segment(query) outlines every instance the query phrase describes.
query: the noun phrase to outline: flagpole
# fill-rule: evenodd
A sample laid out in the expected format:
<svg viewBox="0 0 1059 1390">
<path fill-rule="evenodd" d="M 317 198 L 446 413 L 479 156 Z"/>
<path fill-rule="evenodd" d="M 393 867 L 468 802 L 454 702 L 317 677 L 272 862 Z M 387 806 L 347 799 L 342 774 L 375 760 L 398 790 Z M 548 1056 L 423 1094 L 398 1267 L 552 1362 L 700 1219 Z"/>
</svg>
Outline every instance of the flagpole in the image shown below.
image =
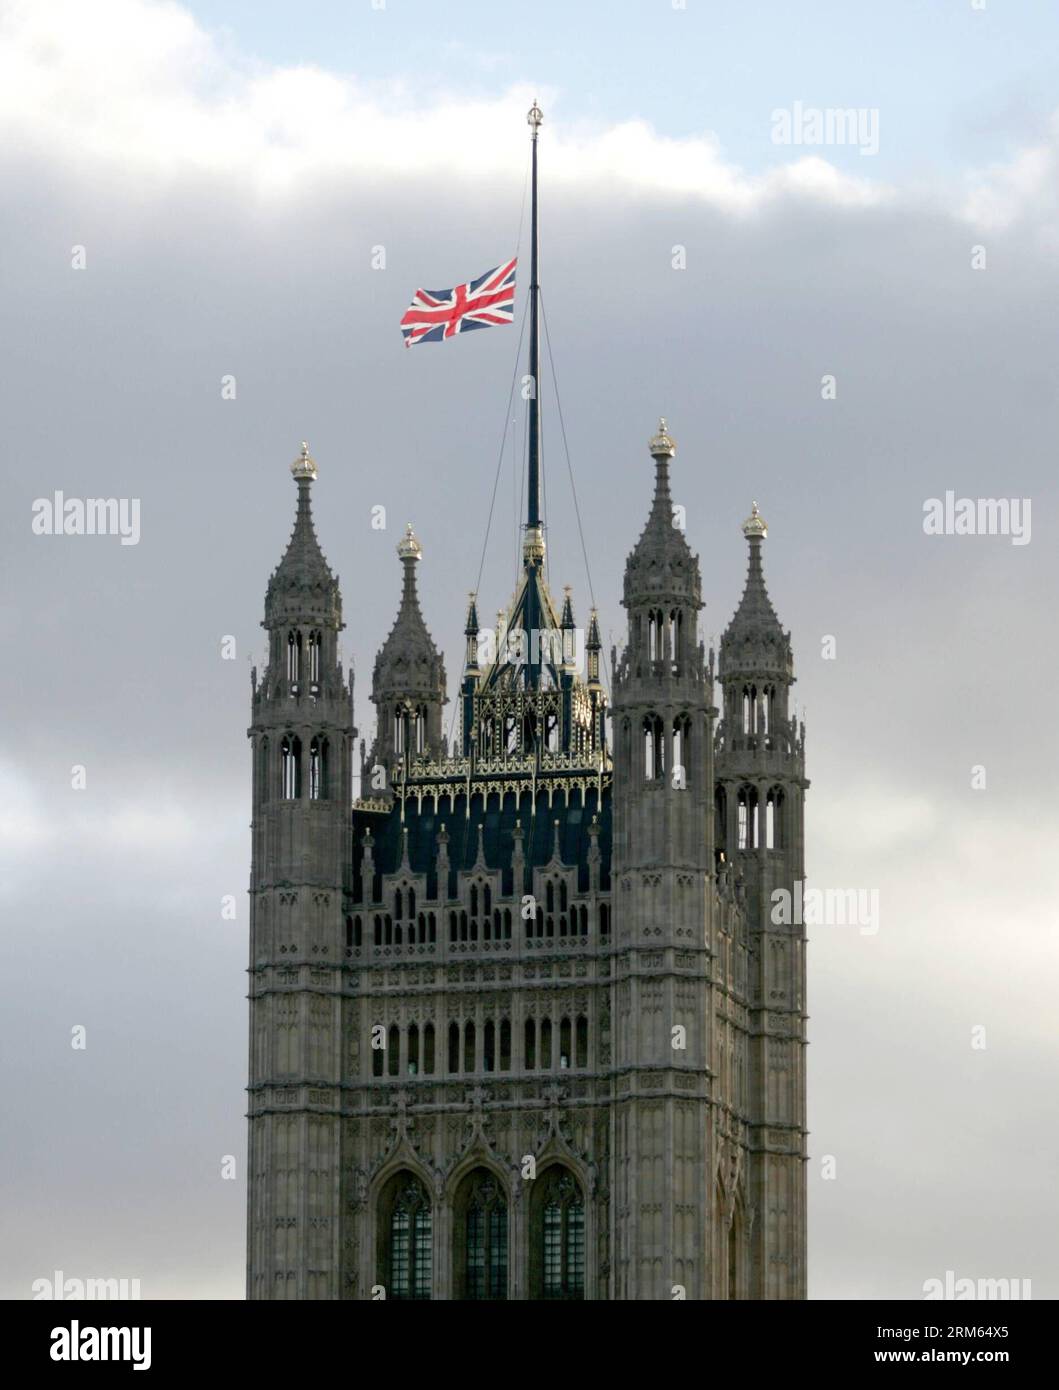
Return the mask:
<svg viewBox="0 0 1059 1390">
<path fill-rule="evenodd" d="M 538 207 L 537 152 L 538 131 L 543 118 L 542 112 L 535 101 L 526 118 L 531 127 L 531 249 L 529 372 L 532 390 L 529 406 L 528 459 L 528 497 L 527 530 L 540 527 L 540 408 L 538 304 L 539 294 L 538 271 Z"/>
<path fill-rule="evenodd" d="M 539 586 L 542 576 L 545 550 L 540 511 L 540 422 L 538 228 L 537 140 L 543 115 L 535 100 L 527 116 L 531 131 L 531 254 L 529 371 L 531 390 L 529 401 L 527 511 L 523 557 L 527 579 L 523 620 L 530 649 L 526 656 L 526 679 L 531 689 L 540 685 L 541 654 L 538 634 L 543 627 Z"/>
</svg>

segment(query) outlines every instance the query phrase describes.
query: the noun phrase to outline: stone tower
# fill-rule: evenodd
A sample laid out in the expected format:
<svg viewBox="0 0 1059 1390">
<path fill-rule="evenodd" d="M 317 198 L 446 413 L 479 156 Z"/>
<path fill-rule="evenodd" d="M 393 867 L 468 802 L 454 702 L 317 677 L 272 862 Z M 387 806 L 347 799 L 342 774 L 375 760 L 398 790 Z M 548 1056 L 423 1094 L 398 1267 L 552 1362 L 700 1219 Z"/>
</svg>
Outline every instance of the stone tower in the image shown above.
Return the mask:
<svg viewBox="0 0 1059 1390">
<path fill-rule="evenodd" d="M 344 898 L 350 885 L 350 792 L 353 735 L 352 677 L 346 685 L 336 647 L 342 624 L 340 588 L 320 549 L 313 527 L 310 493 L 317 471 L 305 445 L 291 469 L 298 488 L 297 514 L 288 547 L 267 588 L 264 623 L 270 648 L 265 671 L 252 673 L 252 859 L 250 893 L 250 1021 L 248 1291 L 251 1298 L 336 1298 L 340 1296 L 340 1107 L 343 967 L 345 960 Z"/>
<path fill-rule="evenodd" d="M 806 1293 L 805 1062 L 806 985 L 804 928 L 795 911 L 804 877 L 804 794 L 809 785 L 804 774 L 805 728 L 791 714 L 790 693 L 794 678 L 790 634 L 782 629 L 766 589 L 761 559 L 767 528 L 755 502 L 743 529 L 750 550 L 744 596 L 721 640 L 719 666 L 724 711 L 717 738 L 716 777 L 717 842 L 722 878 L 735 877 L 743 892 L 750 937 L 749 1139 L 753 1155 L 748 1197 L 755 1215 L 751 1236 L 751 1296 L 762 1298 L 804 1298 Z M 787 893 L 793 910 L 784 914 L 774 898 L 777 893 Z"/>
<path fill-rule="evenodd" d="M 628 1299 L 672 1298 L 677 1285 L 691 1298 L 710 1297 L 709 1202 L 712 1148 L 709 1009 L 713 804 L 713 679 L 696 632 L 702 603 L 699 563 L 674 520 L 668 469 L 676 448 L 663 422 L 650 447 L 656 470 L 654 498 L 647 525 L 626 563 L 623 600 L 629 632 L 622 660 L 614 663 L 614 974 L 611 986 L 616 1075 L 613 1105 L 616 1236 L 614 1297 Z"/>
<path fill-rule="evenodd" d="M 720 646 L 721 720 L 714 706 L 714 659 L 697 637 L 703 590 L 699 562 L 675 522 L 668 475 L 676 447 L 663 422 L 650 447 L 656 477 L 648 521 L 625 566 L 626 645 L 613 670 L 613 713 L 608 708 L 596 611 L 582 640 L 570 591 L 557 606 L 544 576 L 544 525 L 531 506 L 524 529 L 521 580 L 495 628 L 481 628 L 475 595 L 464 620 L 466 652 L 450 747 L 442 731 L 445 667 L 423 617 L 416 573 L 424 554 L 410 526 L 397 548 L 402 572 L 397 617 L 374 665 L 377 734 L 362 767 L 361 797 L 352 800 L 352 691 L 337 660 L 340 593 L 313 534 L 309 500 L 315 468 L 305 449 L 293 468 L 300 495 L 294 534 L 266 595 L 269 667 L 253 687 L 249 1293 L 255 1298 L 522 1300 L 804 1298 L 804 933 L 773 919 L 772 895 L 801 881 L 804 730 L 789 717 L 792 651 L 765 592 L 760 551 L 766 528 L 756 509 L 745 526 L 751 553 L 746 592 Z"/>
</svg>

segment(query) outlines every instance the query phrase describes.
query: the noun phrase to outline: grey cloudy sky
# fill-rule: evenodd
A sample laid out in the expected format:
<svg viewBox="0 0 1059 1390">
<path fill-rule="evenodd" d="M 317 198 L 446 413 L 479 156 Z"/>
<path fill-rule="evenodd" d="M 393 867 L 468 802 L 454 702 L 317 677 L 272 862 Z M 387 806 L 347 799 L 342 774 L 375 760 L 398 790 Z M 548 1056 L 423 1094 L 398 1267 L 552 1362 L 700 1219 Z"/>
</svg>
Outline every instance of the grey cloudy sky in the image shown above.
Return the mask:
<svg viewBox="0 0 1059 1390">
<path fill-rule="evenodd" d="M 3 420 L 0 820 L 2 1146 L 0 1295 L 21 1298 L 45 1275 L 140 1277 L 144 1296 L 242 1296 L 249 673 L 268 575 L 284 549 L 295 507 L 288 465 L 305 437 L 318 463 L 316 531 L 342 586 L 361 733 L 371 737 L 370 665 L 397 608 L 399 531 L 412 519 L 423 542 L 422 605 L 456 687 L 466 591 L 475 584 L 519 330 L 515 327 L 405 353 L 396 324 L 416 286 L 456 284 L 513 253 L 525 180 L 527 104 L 537 89 L 547 117 L 542 143 L 544 298 L 603 630 L 619 640 L 621 567 L 647 513 L 652 475 L 645 442 L 664 413 L 678 442 L 673 485 L 703 567 L 706 640 L 723 630 L 743 587 L 742 521 L 755 497 L 771 527 L 765 562 L 772 599 L 792 634 L 808 736 L 807 868 L 812 885 L 880 890 L 880 931 L 815 927 L 810 951 L 810 1295 L 918 1297 L 931 1276 L 1031 1278 L 1034 1297 L 1058 1296 L 1055 942 L 1056 546 L 1057 119 L 1035 123 L 1023 146 L 896 179 L 823 149 L 776 149 L 757 171 L 729 161 L 704 89 L 694 132 L 667 130 L 661 112 L 609 126 L 579 90 L 513 58 L 502 81 L 408 97 L 414 72 L 374 79 L 370 37 L 338 71 L 321 59 L 284 67 L 269 9 L 269 56 L 235 50 L 182 7 L 129 0 L 82 5 L 0 3 L 0 416 Z M 1032 540 L 923 535 L 923 502 L 950 489 L 963 496 L 1032 498 Z M 142 539 L 34 536 L 31 505 L 54 493 L 140 498 Z M 556 413 L 545 386 L 550 579 L 573 584 L 580 618 L 589 600 Z M 515 566 L 512 451 L 506 461 L 480 594 L 483 618 L 507 601 Z M 640 17 L 645 73 L 673 43 Z M 221 921 L 220 900 L 237 894 L 239 921 Z M 225 1154 L 237 1155 L 239 1180 L 221 1180 Z M 837 399 L 821 400 L 823 375 L 836 376 Z M 221 660 L 223 636 L 236 637 L 238 659 Z"/>
</svg>

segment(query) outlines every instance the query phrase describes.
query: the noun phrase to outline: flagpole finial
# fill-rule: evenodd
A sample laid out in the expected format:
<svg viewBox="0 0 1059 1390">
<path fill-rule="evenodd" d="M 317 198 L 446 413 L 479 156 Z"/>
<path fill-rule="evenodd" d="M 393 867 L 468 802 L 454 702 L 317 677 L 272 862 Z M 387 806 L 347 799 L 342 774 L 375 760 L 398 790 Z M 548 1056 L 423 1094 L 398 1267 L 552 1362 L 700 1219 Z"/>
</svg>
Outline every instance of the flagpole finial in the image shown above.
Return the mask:
<svg viewBox="0 0 1059 1390">
<path fill-rule="evenodd" d="M 537 131 L 543 120 L 543 114 L 535 98 L 531 108 L 527 115 L 527 121 L 532 128 L 534 137 Z"/>
</svg>

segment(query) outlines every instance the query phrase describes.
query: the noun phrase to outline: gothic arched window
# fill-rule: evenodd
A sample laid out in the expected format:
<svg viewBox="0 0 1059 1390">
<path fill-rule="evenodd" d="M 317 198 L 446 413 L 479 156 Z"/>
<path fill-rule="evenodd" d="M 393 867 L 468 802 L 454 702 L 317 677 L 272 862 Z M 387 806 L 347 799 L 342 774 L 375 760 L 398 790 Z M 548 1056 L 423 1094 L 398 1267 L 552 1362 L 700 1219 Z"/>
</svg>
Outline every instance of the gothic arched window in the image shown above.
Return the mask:
<svg viewBox="0 0 1059 1390">
<path fill-rule="evenodd" d="M 480 1167 L 468 1175 L 459 1186 L 455 1202 L 456 1238 L 454 1245 L 454 1281 L 456 1298 L 467 1300 L 504 1300 L 507 1296 L 508 1215 L 506 1196 L 498 1179 L 486 1169 Z"/>
<path fill-rule="evenodd" d="M 653 610 L 648 615 L 648 632 L 649 658 L 652 662 L 661 660 L 663 656 L 663 618 L 661 613 Z"/>
<path fill-rule="evenodd" d="M 312 739 L 310 746 L 310 778 L 309 791 L 310 799 L 316 800 L 327 799 L 327 760 L 328 742 L 326 738 L 317 736 Z"/>
<path fill-rule="evenodd" d="M 295 799 L 301 796 L 301 740 L 297 737 L 288 735 L 283 738 L 281 745 L 281 780 L 282 794 L 285 799 Z"/>
<path fill-rule="evenodd" d="M 673 609 L 669 616 L 671 628 L 671 646 L 672 670 L 675 675 L 679 672 L 679 663 L 681 659 L 683 650 L 683 612 L 679 609 Z"/>
<path fill-rule="evenodd" d="M 397 755 L 401 755 L 405 752 L 408 717 L 407 711 L 403 704 L 399 704 L 395 707 L 393 719 L 393 738 L 394 750 Z"/>
<path fill-rule="evenodd" d="M 572 1174 L 560 1165 L 553 1165 L 535 1180 L 531 1193 L 531 1247 L 530 1254 L 531 1298 L 539 1299 L 583 1300 L 585 1294 L 585 1216 L 584 1199 L 580 1186 Z"/>
<path fill-rule="evenodd" d="M 479 742 L 479 751 L 486 756 L 492 755 L 494 751 L 496 722 L 494 717 L 483 717 L 480 725 Z"/>
<path fill-rule="evenodd" d="M 552 1025 L 550 1019 L 546 1018 L 540 1024 L 540 1032 L 539 1065 L 541 1069 L 547 1070 L 552 1067 Z"/>
<path fill-rule="evenodd" d="M 738 849 L 745 850 L 757 848 L 760 843 L 758 792 L 754 787 L 744 787 L 739 789 L 737 810 Z"/>
<path fill-rule="evenodd" d="M 546 726 L 545 745 L 548 751 L 553 752 L 559 751 L 560 733 L 559 716 L 554 713 L 548 713 L 546 717 Z"/>
<path fill-rule="evenodd" d="M 580 1070 L 588 1067 L 588 1019 L 583 1015 L 579 1015 L 576 1021 L 576 1065 Z"/>
<path fill-rule="evenodd" d="M 673 726 L 673 746 L 672 759 L 674 788 L 685 789 L 690 785 L 690 751 L 691 721 L 686 714 L 676 716 Z"/>
<path fill-rule="evenodd" d="M 537 723 L 536 714 L 531 710 L 524 714 L 522 721 L 522 751 L 524 755 L 531 754 L 535 746 L 537 735 Z"/>
<path fill-rule="evenodd" d="M 644 717 L 643 726 L 644 748 L 644 776 L 646 781 L 662 780 L 665 774 L 665 734 L 663 722 L 659 716 L 650 714 Z"/>
<path fill-rule="evenodd" d="M 300 679 L 302 644 L 302 636 L 300 632 L 291 631 L 288 635 L 287 668 L 287 678 L 290 683 L 297 683 Z"/>
<path fill-rule="evenodd" d="M 740 1297 L 743 1235 L 744 1225 L 741 1204 L 737 1199 L 734 1206 L 727 1242 L 728 1247 L 727 1290 L 727 1300 L 736 1300 Z"/>
<path fill-rule="evenodd" d="M 384 1288 L 388 1299 L 425 1300 L 431 1297 L 433 1261 L 432 1254 L 432 1212 L 429 1198 L 423 1184 L 411 1172 L 401 1171 L 393 1177 L 383 1190 L 379 1208 L 378 1279 Z"/>
<path fill-rule="evenodd" d="M 315 685 L 319 683 L 320 677 L 320 653 L 322 641 L 322 633 L 318 630 L 313 630 L 309 636 L 309 679 L 311 684 Z"/>
<path fill-rule="evenodd" d="M 773 788 L 768 791 L 766 806 L 766 847 L 770 849 L 779 849 L 785 847 L 783 816 L 784 797 L 781 788 Z"/>
</svg>

